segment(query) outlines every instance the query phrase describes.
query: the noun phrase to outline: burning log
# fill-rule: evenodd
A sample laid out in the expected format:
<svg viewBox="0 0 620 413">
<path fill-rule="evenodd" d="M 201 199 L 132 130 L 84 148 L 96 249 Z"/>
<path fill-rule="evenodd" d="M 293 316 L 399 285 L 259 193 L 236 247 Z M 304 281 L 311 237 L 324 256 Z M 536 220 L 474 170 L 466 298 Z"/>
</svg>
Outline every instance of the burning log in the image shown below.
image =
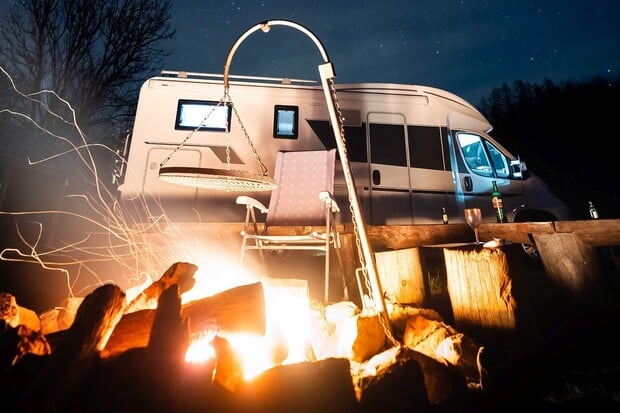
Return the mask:
<svg viewBox="0 0 620 413">
<path fill-rule="evenodd" d="M 429 319 L 420 314 L 408 318 L 403 338 L 403 344 L 407 347 L 443 363 L 454 366 L 468 382 L 476 383 L 480 380 L 477 359 L 481 346 L 472 338 L 458 331 L 441 321 Z"/>
<path fill-rule="evenodd" d="M 147 351 L 145 368 L 149 371 L 147 388 L 151 389 L 151 398 L 156 406 L 163 411 L 178 411 L 179 403 L 179 391 L 182 387 L 185 360 L 184 359 L 189 342 L 187 320 L 181 314 L 181 301 L 178 285 L 173 285 L 162 292 L 160 297 L 150 333 Z"/>
<path fill-rule="evenodd" d="M 195 282 L 194 275 L 198 268 L 196 265 L 183 262 L 177 262 L 168 268 L 162 277 L 147 287 L 136 296 L 129 304 L 126 308 L 124 312 L 129 313 L 144 309 L 155 309 L 157 306 L 157 302 L 162 292 L 174 284 L 178 285 L 181 294 L 191 289 Z M 57 308 L 47 311 L 40 316 L 41 324 L 41 328 L 44 334 L 49 335 L 69 328 L 73 322 L 76 313 L 83 300 L 83 297 L 68 297 Z"/>
<path fill-rule="evenodd" d="M 27 354 L 46 355 L 51 353 L 51 347 L 41 330 L 41 326 L 37 316 L 33 311 L 18 305 L 15 297 L 9 293 L 0 292 L 0 371 L 10 367 L 16 363 Z"/>
<path fill-rule="evenodd" d="M 148 341 L 148 346 L 143 348 L 133 348 L 114 357 L 100 358 L 88 377 L 73 389 L 72 397 L 63 411 L 80 412 L 106 411 L 119 413 L 140 411 L 161 412 L 181 412 L 182 399 L 185 382 L 185 362 L 184 357 L 188 343 L 187 323 L 180 315 L 181 302 L 178 292 L 178 286 L 174 285 L 162 292 L 159 299 Z"/>
<path fill-rule="evenodd" d="M 367 368 L 371 374 L 361 373 L 355 377 L 357 393 L 361 403 L 361 412 L 395 411 L 400 412 L 410 411 L 421 412 L 429 411 L 430 403 L 425 388 L 423 370 L 416 360 L 410 357 L 403 357 L 403 352 L 398 348 L 393 348 L 373 357 Z"/>
<path fill-rule="evenodd" d="M 243 380 L 243 366 L 240 358 L 230 343 L 224 338 L 217 336 L 211 341 L 211 344 L 214 349 L 216 356 L 216 363 L 215 361 L 213 380 L 221 385 L 230 392 L 234 392 L 237 387 Z"/>
<path fill-rule="evenodd" d="M 239 286 L 208 297 L 185 304 L 181 310 L 182 316 L 189 319 L 190 334 L 203 331 L 207 327 L 216 328 L 220 332 L 247 332 L 261 335 L 265 334 L 265 297 L 262 283 L 257 282 L 250 284 Z"/>
<path fill-rule="evenodd" d="M 39 318 L 35 312 L 27 308 L 18 305 L 16 298 L 12 294 L 4 292 L 0 292 L 0 320 L 4 320 L 6 324 L 10 325 L 12 327 L 16 327 L 20 325 L 26 326 L 33 331 L 41 331 L 41 324 Z"/>
<path fill-rule="evenodd" d="M 56 411 L 62 409 L 82 381 L 87 377 L 98 360 L 99 352 L 104 348 L 113 329 L 122 315 L 125 308 L 125 294 L 118 287 L 108 284 L 98 288 L 86 297 L 79 308 L 74 321 L 71 327 L 45 362 L 31 381 L 31 385 L 22 393 L 17 403 L 20 411 Z"/>
<path fill-rule="evenodd" d="M 27 355 L 36 355 L 43 356 L 51 353 L 51 347 L 45 336 L 39 331 L 35 331 L 24 325 L 20 325 L 16 327 L 12 327 L 0 320 L 0 372 L 10 368 Z"/>
<path fill-rule="evenodd" d="M 189 321 L 188 329 L 190 335 L 208 332 L 209 330 L 223 332 L 249 332 L 261 335 L 265 333 L 265 305 L 263 288 L 261 283 L 255 283 L 233 288 L 212 296 L 182 305 L 181 316 Z M 102 356 L 107 357 L 117 354 L 131 348 L 147 346 L 149 336 L 155 315 L 155 310 L 146 309 L 125 314 L 115 328 Z"/>
<path fill-rule="evenodd" d="M 452 369 L 433 359 L 423 354 L 405 347 L 394 347 L 375 356 L 364 365 L 363 371 L 355 375 L 355 384 L 361 406 L 361 412 L 391 411 L 408 411 L 425 412 L 448 411 L 462 411 L 467 389 L 467 385 L 465 379 Z"/>
<path fill-rule="evenodd" d="M 194 275 L 198 268 L 196 265 L 190 263 L 178 262 L 168 268 L 162 277 L 153 283 L 145 289 L 127 306 L 126 313 L 130 313 L 140 309 L 151 308 L 156 308 L 159 298 L 163 291 L 174 285 L 178 285 L 179 294 L 189 291 L 195 283 Z"/>
<path fill-rule="evenodd" d="M 305 362 L 288 365 L 277 366 L 264 372 L 250 381 L 241 383 L 235 392 L 238 412 L 258 412 L 262 413 L 283 412 L 313 413 L 318 412 L 359 412 L 359 406 L 356 398 L 350 371 L 350 361 L 343 358 L 332 358 L 313 362 Z"/>
</svg>

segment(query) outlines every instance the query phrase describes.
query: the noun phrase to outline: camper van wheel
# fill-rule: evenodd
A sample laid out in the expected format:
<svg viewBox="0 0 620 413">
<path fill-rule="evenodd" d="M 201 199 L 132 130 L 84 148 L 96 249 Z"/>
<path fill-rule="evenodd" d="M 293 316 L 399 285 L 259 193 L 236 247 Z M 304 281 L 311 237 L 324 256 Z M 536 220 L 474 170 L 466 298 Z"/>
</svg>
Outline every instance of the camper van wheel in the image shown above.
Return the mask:
<svg viewBox="0 0 620 413">
<path fill-rule="evenodd" d="M 551 214 L 545 211 L 521 209 L 514 218 L 514 222 L 541 222 L 554 221 L 555 217 Z M 540 257 L 539 253 L 536 247 L 533 243 L 522 243 L 522 247 L 527 256 L 534 259 L 539 259 Z"/>
<path fill-rule="evenodd" d="M 524 251 L 528 256 L 532 258 L 537 259 L 539 258 L 539 254 L 537 249 L 536 249 L 535 245 L 532 244 L 522 243 L 522 247 Z"/>
</svg>

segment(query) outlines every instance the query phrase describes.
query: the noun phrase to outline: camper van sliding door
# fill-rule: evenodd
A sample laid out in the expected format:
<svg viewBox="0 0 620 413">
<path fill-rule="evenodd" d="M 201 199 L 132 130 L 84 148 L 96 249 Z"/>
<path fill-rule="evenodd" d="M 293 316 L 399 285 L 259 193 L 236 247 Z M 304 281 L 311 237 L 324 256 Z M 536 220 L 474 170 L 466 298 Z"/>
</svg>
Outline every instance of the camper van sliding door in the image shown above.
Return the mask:
<svg viewBox="0 0 620 413">
<path fill-rule="evenodd" d="M 446 129 L 438 126 L 414 125 L 408 125 L 408 136 L 411 171 L 411 182 L 415 224 L 434 224 L 442 222 L 442 212 L 445 207 L 450 222 L 462 222 L 462 213 L 457 207 L 457 203 L 452 175 L 452 169 L 449 157 L 449 144 Z"/>
<path fill-rule="evenodd" d="M 405 117 L 401 114 L 374 112 L 369 112 L 367 120 L 367 136 L 369 149 L 370 207 L 370 224 L 375 225 L 389 225 L 398 224 L 405 225 L 413 223 L 413 214 L 411 194 L 411 186 L 409 170 L 408 141 L 407 143 Z"/>
</svg>

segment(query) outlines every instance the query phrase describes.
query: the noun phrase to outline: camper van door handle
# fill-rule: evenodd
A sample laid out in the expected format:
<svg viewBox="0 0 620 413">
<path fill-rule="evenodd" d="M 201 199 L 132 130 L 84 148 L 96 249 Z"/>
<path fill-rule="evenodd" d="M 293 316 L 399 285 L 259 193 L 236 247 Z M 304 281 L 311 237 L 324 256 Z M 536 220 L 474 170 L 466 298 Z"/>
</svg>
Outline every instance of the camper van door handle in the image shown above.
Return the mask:
<svg viewBox="0 0 620 413">
<path fill-rule="evenodd" d="M 469 192 L 471 192 L 473 189 L 473 184 L 472 180 L 469 176 L 465 176 L 463 179 L 463 185 L 465 190 Z"/>
<path fill-rule="evenodd" d="M 381 177 L 380 172 L 379 170 L 373 170 L 372 175 L 373 186 L 374 185 L 380 185 L 381 181 Z"/>
</svg>

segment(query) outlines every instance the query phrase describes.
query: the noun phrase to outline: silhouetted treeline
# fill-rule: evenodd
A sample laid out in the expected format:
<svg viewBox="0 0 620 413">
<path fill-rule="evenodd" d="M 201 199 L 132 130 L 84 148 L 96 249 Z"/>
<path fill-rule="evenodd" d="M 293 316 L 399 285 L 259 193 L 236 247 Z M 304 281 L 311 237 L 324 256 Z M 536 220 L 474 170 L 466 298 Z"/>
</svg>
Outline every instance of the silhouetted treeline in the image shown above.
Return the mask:
<svg viewBox="0 0 620 413">
<path fill-rule="evenodd" d="M 620 160 L 618 156 L 615 120 L 618 115 L 618 104 L 620 92 L 618 79 L 595 78 L 587 81 L 578 82 L 572 81 L 556 84 L 547 79 L 541 85 L 518 81 L 494 89 L 489 97 L 481 100 L 478 107 L 494 126 L 493 135 L 512 152 L 526 162 L 528 169 L 546 181 L 556 195 L 567 203 L 574 219 L 588 219 L 587 200 L 593 200 L 601 218 L 620 218 Z"/>
</svg>

